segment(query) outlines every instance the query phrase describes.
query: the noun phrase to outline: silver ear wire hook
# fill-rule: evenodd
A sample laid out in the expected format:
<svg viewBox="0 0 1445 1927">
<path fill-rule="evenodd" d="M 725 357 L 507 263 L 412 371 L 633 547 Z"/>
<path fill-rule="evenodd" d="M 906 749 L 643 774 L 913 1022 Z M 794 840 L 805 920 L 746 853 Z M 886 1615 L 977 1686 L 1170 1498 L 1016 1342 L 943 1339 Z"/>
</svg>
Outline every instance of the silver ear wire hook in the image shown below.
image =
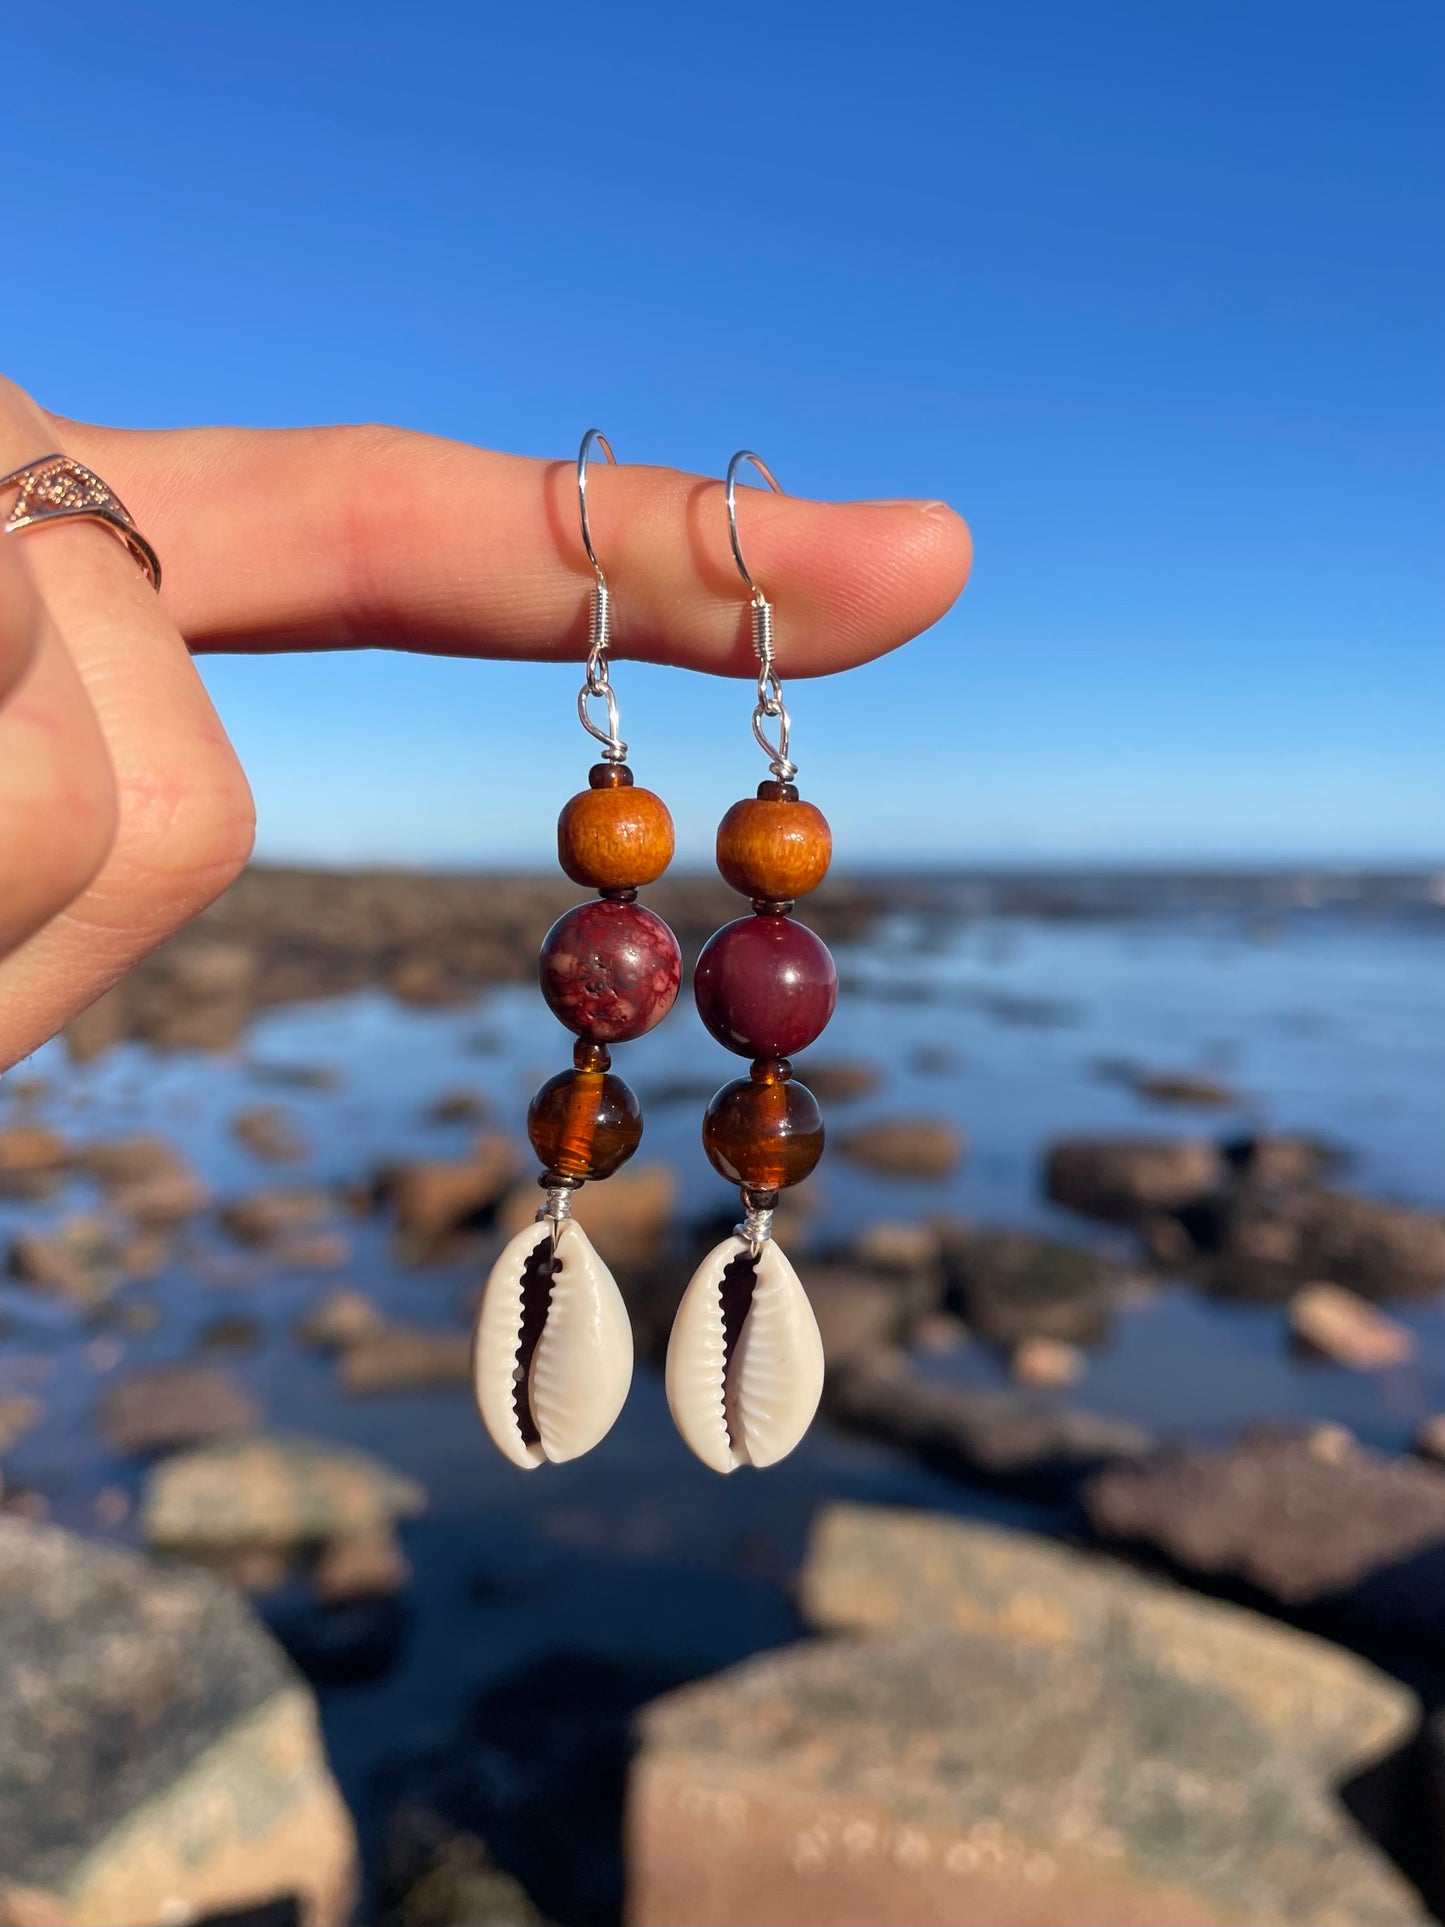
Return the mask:
<svg viewBox="0 0 1445 1927">
<path fill-rule="evenodd" d="M 725 496 L 730 543 L 738 571 L 750 593 L 754 646 L 759 664 L 757 699 L 752 721 L 754 738 L 767 756 L 772 773 L 780 782 L 791 782 L 798 770 L 789 759 L 790 720 L 774 665 L 773 606 L 753 578 L 744 559 L 739 536 L 736 509 L 737 475 L 742 464 L 750 462 L 774 493 L 784 493 L 768 465 L 752 451 L 740 450 L 732 458 L 726 471 Z M 763 725 L 767 719 L 777 722 L 777 745 L 769 739 Z"/>
<path fill-rule="evenodd" d="M 609 463 L 616 465 L 616 457 L 608 440 L 599 429 L 590 428 L 584 436 L 578 454 L 576 468 L 580 526 L 584 550 L 596 577 L 590 600 L 588 651 L 585 682 L 578 696 L 578 714 L 584 728 L 603 745 L 603 760 L 620 764 L 627 758 L 627 744 L 620 739 L 618 705 L 609 681 L 607 653 L 610 640 L 610 593 L 604 572 L 593 549 L 588 512 L 587 489 L 589 452 L 595 440 Z M 605 704 L 607 730 L 600 729 L 592 720 L 588 712 L 589 699 L 599 699 Z"/>
</svg>

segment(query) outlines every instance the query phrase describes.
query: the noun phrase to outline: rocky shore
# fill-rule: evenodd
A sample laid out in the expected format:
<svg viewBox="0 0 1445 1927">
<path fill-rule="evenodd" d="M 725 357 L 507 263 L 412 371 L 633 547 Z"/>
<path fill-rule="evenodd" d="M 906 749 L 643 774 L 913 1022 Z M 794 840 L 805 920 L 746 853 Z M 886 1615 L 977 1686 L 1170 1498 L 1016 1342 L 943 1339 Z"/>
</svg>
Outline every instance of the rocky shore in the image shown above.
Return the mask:
<svg viewBox="0 0 1445 1927">
<path fill-rule="evenodd" d="M 843 1233 L 793 1206 L 783 1227 L 817 1311 L 828 1365 L 816 1469 L 774 1486 L 798 1526 L 777 1524 L 761 1483 L 665 1494 L 674 1475 L 638 1431 L 597 1475 L 519 1496 L 473 1464 L 467 1325 L 488 1257 L 536 1209 L 511 1095 L 447 1067 L 406 1121 L 395 1150 L 339 1156 L 356 1101 L 324 1065 L 261 1079 L 233 1049 L 259 1012 L 365 987 L 437 1012 L 528 971 L 538 930 L 570 891 L 528 881 L 258 873 L 82 1020 L 68 1040 L 86 1066 L 122 1037 L 161 1051 L 228 1050 L 224 1108 L 183 1082 L 141 1129 L 94 1120 L 94 1085 L 74 1105 L 54 1064 L 0 1087 L 0 1921 L 16 1927 L 275 1917 L 343 1927 L 354 1896 L 376 1926 L 755 1927 L 756 1923 L 1280 1922 L 1353 1924 L 1439 1919 L 1445 1901 L 1445 1416 L 1422 1406 L 1414 1450 L 1382 1450 L 1337 1421 L 1284 1419 L 1202 1436 L 1120 1414 L 1096 1388 L 1122 1331 L 1167 1296 L 1225 1317 L 1267 1319 L 1282 1359 L 1419 1397 L 1420 1322 L 1445 1294 L 1445 1215 L 1358 1190 L 1337 1144 L 1248 1122 L 1226 1081 L 1130 1066 L 1128 1092 L 1154 1116 L 1144 1129 L 1071 1132 L 1039 1146 L 1034 1181 L 1049 1223 L 975 1220 L 951 1207 L 946 1188 L 989 1153 L 988 1116 L 891 1106 L 888 1065 L 877 1054 L 833 1055 L 809 1075 L 841 1115 L 833 1152 L 842 1183 L 907 1187 L 898 1211 Z M 683 1284 L 719 1227 L 652 1155 L 578 1197 L 577 1211 L 624 1289 L 637 1341 L 645 1406 Z M 669 1649 L 622 1658 L 569 1648 L 578 1603 L 611 1584 L 634 1610 L 660 1592 Z M 437 1688 L 415 1730 L 396 1682 L 464 1669 L 490 1606 L 523 1589 L 509 1622 L 517 1648 L 449 1693 Z M 689 1576 L 701 1508 L 716 1528 L 730 1599 L 752 1602 L 703 1638 L 717 1581 Z M 845 942 L 873 929 L 890 905 L 864 888 L 820 898 L 817 922 Z M 692 947 L 729 911 L 723 892 L 681 883 L 665 909 Z M 527 1592 L 507 1549 L 540 1523 L 555 1609 Z M 917 1076 L 954 1083 L 962 1053 L 914 1045 Z M 460 1569 L 447 1546 L 459 1531 L 486 1549 L 482 1565 Z M 366 1693 L 371 1714 L 364 1776 L 349 1761 Z M 532 1619 L 555 1629 L 530 1647 L 514 1629 Z"/>
</svg>

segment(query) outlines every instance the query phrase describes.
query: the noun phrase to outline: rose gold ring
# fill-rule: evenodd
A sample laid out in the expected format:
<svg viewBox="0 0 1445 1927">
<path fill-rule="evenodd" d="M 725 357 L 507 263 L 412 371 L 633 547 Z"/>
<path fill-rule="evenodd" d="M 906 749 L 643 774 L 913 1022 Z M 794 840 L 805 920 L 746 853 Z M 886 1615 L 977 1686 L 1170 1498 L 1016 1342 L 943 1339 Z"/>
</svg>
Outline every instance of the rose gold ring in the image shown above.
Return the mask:
<svg viewBox="0 0 1445 1927">
<path fill-rule="evenodd" d="M 18 498 L 2 525 L 4 533 L 15 533 L 66 518 L 83 518 L 101 522 L 120 536 L 146 573 L 154 589 L 159 590 L 162 573 L 158 557 L 119 498 L 94 472 L 69 456 L 54 452 L 0 478 L 0 491 L 18 486 Z"/>
</svg>

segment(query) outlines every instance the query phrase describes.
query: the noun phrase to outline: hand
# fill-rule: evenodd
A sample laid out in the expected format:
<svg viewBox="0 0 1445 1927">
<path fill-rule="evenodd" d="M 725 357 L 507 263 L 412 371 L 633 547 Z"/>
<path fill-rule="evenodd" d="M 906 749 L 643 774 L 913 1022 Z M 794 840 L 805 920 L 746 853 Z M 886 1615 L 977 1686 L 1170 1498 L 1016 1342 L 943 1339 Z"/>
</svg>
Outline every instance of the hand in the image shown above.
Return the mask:
<svg viewBox="0 0 1445 1927">
<path fill-rule="evenodd" d="M 255 816 L 248 786 L 188 652 L 384 646 L 481 657 L 582 661 L 591 577 L 577 531 L 573 464 L 512 457 L 387 427 L 127 432 L 47 417 L 24 393 L 0 379 L 0 474 L 58 449 L 91 466 L 121 497 L 163 560 L 163 593 L 158 599 L 125 547 L 102 527 L 75 521 L 0 539 L 0 1067 L 34 1049 L 233 881 L 251 851 Z M 788 677 L 842 670 L 894 648 L 939 619 L 963 588 L 972 555 L 966 525 L 942 503 L 821 504 L 759 492 L 748 494 L 748 563 L 786 617 Z M 664 469 L 595 466 L 588 479 L 593 538 L 617 587 L 614 654 L 742 677 L 754 673 L 748 612 L 728 547 L 719 482 Z"/>
</svg>

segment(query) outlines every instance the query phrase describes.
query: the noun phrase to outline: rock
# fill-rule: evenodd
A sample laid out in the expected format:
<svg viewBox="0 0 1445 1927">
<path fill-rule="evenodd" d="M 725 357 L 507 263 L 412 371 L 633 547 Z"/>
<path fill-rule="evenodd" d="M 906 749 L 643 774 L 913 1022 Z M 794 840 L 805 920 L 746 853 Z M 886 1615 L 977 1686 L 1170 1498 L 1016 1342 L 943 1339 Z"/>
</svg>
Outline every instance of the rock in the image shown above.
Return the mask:
<svg viewBox="0 0 1445 1927">
<path fill-rule="evenodd" d="M 1350 1617 L 1394 1625 L 1411 1624 L 1436 1641 L 1442 1632 L 1439 1601 L 1445 1594 L 1445 1471 L 1415 1459 L 1378 1454 L 1356 1444 L 1345 1451 L 1321 1451 L 1308 1435 L 1258 1433 L 1223 1451 L 1177 1451 L 1145 1466 L 1111 1468 L 1090 1481 L 1083 1496 L 1090 1521 L 1105 1538 L 1150 1546 L 1183 1570 L 1215 1580 L 1243 1580 L 1270 1600 L 1291 1608 L 1329 1603 Z"/>
<path fill-rule="evenodd" d="M 236 1139 L 262 1161 L 277 1163 L 294 1163 L 304 1161 L 307 1147 L 288 1112 L 280 1105 L 264 1104 L 245 1108 L 232 1119 L 231 1128 Z"/>
<path fill-rule="evenodd" d="M 868 1359 L 906 1336 L 906 1328 L 912 1321 L 906 1315 L 904 1298 L 891 1282 L 855 1268 L 808 1265 L 802 1278 L 822 1336 L 826 1370 L 836 1373 L 860 1358 Z"/>
<path fill-rule="evenodd" d="M 395 1816 L 388 1831 L 380 1882 L 383 1905 L 380 1927 L 529 1927 L 546 1927 L 542 1916 L 517 1880 L 495 1866 L 479 1836 L 455 1828 L 435 1813 L 412 1807 Z"/>
<path fill-rule="evenodd" d="M 1134 1461 L 1149 1455 L 1156 1441 L 1140 1427 L 1085 1411 L 1052 1408 L 1023 1391 L 982 1390 L 955 1385 L 928 1374 L 897 1353 L 882 1355 L 836 1376 L 825 1388 L 825 1407 L 837 1422 L 892 1444 L 947 1472 L 1048 1487 L 1071 1485 L 1082 1473 L 1116 1461 Z"/>
<path fill-rule="evenodd" d="M 1445 1413 L 1436 1413 L 1422 1422 L 1415 1434 L 1413 1444 L 1415 1452 L 1426 1459 L 1445 1464 Z"/>
<path fill-rule="evenodd" d="M 276 1591 L 288 1581 L 293 1568 L 294 1558 L 290 1551 L 283 1552 L 262 1547 L 241 1547 L 217 1556 L 206 1562 L 222 1573 L 229 1583 L 248 1596 L 261 1596 Z"/>
<path fill-rule="evenodd" d="M 1278 1298 L 1315 1279 L 1327 1279 L 1371 1299 L 1432 1297 L 1445 1286 L 1445 1216 L 1329 1190 L 1297 1190 L 1274 1195 L 1246 1190 L 1233 1200 L 1225 1216 L 1208 1280 L 1213 1288 L 1231 1296 Z"/>
<path fill-rule="evenodd" d="M 511 1141 L 497 1133 L 480 1136 L 467 1158 L 450 1161 L 437 1160 L 393 1166 L 380 1176 L 379 1191 L 392 1208 L 399 1231 L 424 1253 L 440 1244 L 448 1235 L 476 1223 L 497 1206 L 517 1170 L 517 1155 Z"/>
<path fill-rule="evenodd" d="M 916 1179 L 941 1179 L 954 1173 L 964 1158 L 963 1134 L 947 1120 L 939 1118 L 901 1118 L 879 1120 L 836 1138 L 836 1148 L 853 1163 L 886 1176 Z"/>
<path fill-rule="evenodd" d="M 331 1213 L 331 1200 L 323 1191 L 297 1188 L 260 1190 L 223 1206 L 219 1215 L 222 1226 L 237 1242 L 254 1247 L 270 1247 L 287 1237 L 309 1232 Z"/>
<path fill-rule="evenodd" d="M 963 1320 L 949 1312 L 932 1312 L 924 1316 L 918 1323 L 912 1335 L 914 1347 L 921 1353 L 942 1356 L 959 1350 L 971 1341 L 973 1335 Z"/>
<path fill-rule="evenodd" d="M 1010 1362 L 1011 1377 L 1020 1385 L 1049 1389 L 1064 1388 L 1077 1382 L 1087 1369 L 1087 1357 L 1080 1348 L 1065 1341 L 1049 1337 L 1033 1336 L 1022 1340 L 1014 1349 Z"/>
<path fill-rule="evenodd" d="M 122 1487 L 111 1485 L 100 1488 L 92 1503 L 92 1514 L 96 1523 L 103 1531 L 115 1531 L 128 1519 L 133 1508 L 130 1494 Z"/>
<path fill-rule="evenodd" d="M 44 1920 L 18 1893 L 45 1896 L 54 1921 L 125 1922 L 135 1927 L 255 1908 L 294 1895 L 298 1923 L 329 1927 L 348 1918 L 357 1883 L 357 1852 L 350 1818 L 328 1771 L 313 1698 L 241 1599 L 210 1575 L 158 1566 L 132 1553 L 90 1543 L 56 1529 L 0 1518 L 0 1701 L 5 1707 L 6 1744 L 0 1750 L 0 1918 Z"/>
<path fill-rule="evenodd" d="M 77 1214 L 65 1218 L 52 1233 L 21 1231 L 12 1238 L 7 1256 L 10 1275 L 23 1282 L 83 1307 L 95 1306 L 121 1283 L 120 1252 L 103 1221 L 93 1216 Z"/>
<path fill-rule="evenodd" d="M 1413 1358 L 1417 1347 L 1414 1334 L 1347 1289 L 1330 1283 L 1315 1283 L 1296 1293 L 1289 1303 L 1288 1319 L 1291 1335 L 1302 1349 L 1350 1369 L 1369 1370 L 1400 1364 Z"/>
<path fill-rule="evenodd" d="M 263 1326 L 253 1317 L 237 1314 L 228 1314 L 210 1320 L 202 1328 L 198 1337 L 198 1347 L 202 1352 L 247 1353 L 257 1350 L 264 1337 Z"/>
<path fill-rule="evenodd" d="M 83 1065 L 101 1056 L 129 1034 L 129 1002 L 127 981 L 123 980 L 72 1019 L 62 1033 L 68 1061 L 76 1065 Z"/>
<path fill-rule="evenodd" d="M 337 1270 L 348 1264 L 352 1254 L 352 1246 L 345 1234 L 337 1231 L 319 1231 L 285 1237 L 272 1248 L 273 1261 L 278 1269 L 303 1270 Z"/>
<path fill-rule="evenodd" d="M 1185 1073 L 1141 1071 L 1131 1080 L 1136 1094 L 1147 1101 L 1162 1106 L 1229 1109 L 1237 1107 L 1240 1101 L 1238 1093 L 1229 1085 L 1207 1077 Z"/>
<path fill-rule="evenodd" d="M 471 1339 L 467 1332 L 387 1324 L 379 1332 L 351 1343 L 341 1353 L 337 1372 L 343 1389 L 351 1396 L 424 1390 L 448 1386 L 471 1386 Z"/>
<path fill-rule="evenodd" d="M 629 1927 L 920 1927 L 1058 1927 L 1196 1927 L 1285 1922 L 1424 1923 L 1421 1899 L 1350 1820 L 1312 1759 L 1276 1738 L 1215 1684 L 1160 1665 L 1122 1634 L 1084 1650 L 972 1631 L 904 1633 L 813 1642 L 763 1656 L 653 1702 L 639 1719 L 640 1745 L 630 1780 L 625 1835 Z"/>
<path fill-rule="evenodd" d="M 1215 1146 L 1202 1139 L 1079 1138 L 1056 1141 L 1047 1152 L 1045 1180 L 1048 1196 L 1059 1204 L 1088 1216 L 1134 1225 L 1160 1212 L 1171 1212 L 1201 1201 L 1219 1189 L 1226 1175 L 1223 1160 Z"/>
<path fill-rule="evenodd" d="M 1252 1186 L 1264 1189 L 1277 1189 L 1314 1185 L 1330 1166 L 1340 1163 L 1340 1154 L 1319 1140 L 1301 1136 L 1248 1135 L 1226 1141 L 1221 1148 L 1226 1161 L 1239 1178 Z"/>
<path fill-rule="evenodd" d="M 1241 1608 L 1210 1601 L 1098 1556 L 1081 1554 L 1039 1537 L 940 1514 L 835 1502 L 815 1516 L 799 1584 L 800 1606 L 807 1624 L 825 1633 L 954 1630 L 1085 1655 L 1120 1643 L 1158 1669 L 1228 1695 L 1275 1745 L 1307 1755 L 1322 1775 L 1340 1779 L 1382 1757 L 1407 1738 L 1417 1717 L 1414 1697 L 1407 1689 L 1336 1646 Z"/>
<path fill-rule="evenodd" d="M 111 1209 L 141 1224 L 165 1227 L 177 1224 L 210 1204 L 210 1190 L 173 1146 L 158 1137 L 139 1135 L 124 1139 L 91 1143 L 80 1155 L 80 1166 L 99 1184 Z"/>
<path fill-rule="evenodd" d="M 47 1195 L 55 1189 L 67 1173 L 70 1163 L 70 1151 L 64 1139 L 45 1126 L 27 1122 L 17 1122 L 0 1128 L 0 1196 L 31 1198 Z"/>
<path fill-rule="evenodd" d="M 944 1242 L 944 1267 L 948 1306 L 959 1313 L 976 1333 L 988 1341 L 1008 1348 L 1034 1336 L 1080 1345 L 1101 1345 L 1109 1335 L 1120 1278 L 1118 1270 L 1093 1252 L 1022 1232 L 955 1233 Z"/>
<path fill-rule="evenodd" d="M 319 1350 L 339 1350 L 373 1337 L 382 1331 L 385 1325 L 384 1315 L 374 1301 L 358 1290 L 346 1287 L 336 1287 L 294 1326 L 294 1338 L 302 1345 Z"/>
<path fill-rule="evenodd" d="M 22 1393 L 0 1394 L 0 1456 L 8 1451 L 26 1433 L 44 1418 L 45 1408 L 43 1402 L 33 1395 Z"/>
<path fill-rule="evenodd" d="M 375 1531 L 425 1509 L 423 1488 L 367 1453 L 300 1437 L 269 1435 L 219 1442 L 163 1460 L 147 1476 L 142 1503 L 142 1527 L 147 1543 L 158 1548 L 226 1551 L 242 1547 L 287 1549 Z"/>
<path fill-rule="evenodd" d="M 604 1183 L 585 1185 L 574 1197 L 573 1214 L 614 1272 L 655 1257 L 670 1230 L 676 1206 L 678 1180 L 670 1165 L 644 1164 L 623 1169 Z M 541 1195 L 534 1184 L 521 1186 L 507 1198 L 499 1220 L 504 1236 L 512 1236 L 534 1218 Z"/>
<path fill-rule="evenodd" d="M 323 1548 L 311 1575 L 312 1589 L 323 1605 L 341 1605 L 357 1600 L 383 1597 L 402 1591 L 410 1582 L 411 1568 L 394 1533 L 386 1529 L 333 1540 Z"/>
<path fill-rule="evenodd" d="M 446 1092 L 438 1096 L 425 1110 L 422 1121 L 431 1125 L 480 1124 L 486 1120 L 490 1112 L 490 1106 L 485 1094 L 474 1089 L 466 1088 Z"/>
<path fill-rule="evenodd" d="M 875 1222 L 866 1226 L 853 1241 L 852 1256 L 860 1266 L 885 1274 L 912 1277 L 922 1276 L 941 1284 L 942 1241 L 937 1227 L 931 1224 L 905 1220 Z"/>
<path fill-rule="evenodd" d="M 110 1387 L 97 1408 L 96 1425 L 108 1445 L 119 1454 L 146 1454 L 162 1452 L 250 1430 L 260 1422 L 260 1412 L 254 1401 L 225 1373 L 208 1366 L 177 1364 L 137 1371 Z"/>
<path fill-rule="evenodd" d="M 803 1059 L 795 1061 L 794 1074 L 814 1095 L 820 1104 L 827 1107 L 856 1100 L 872 1094 L 882 1086 L 883 1073 L 879 1065 L 865 1060 L 829 1060 L 814 1062 Z"/>
</svg>

